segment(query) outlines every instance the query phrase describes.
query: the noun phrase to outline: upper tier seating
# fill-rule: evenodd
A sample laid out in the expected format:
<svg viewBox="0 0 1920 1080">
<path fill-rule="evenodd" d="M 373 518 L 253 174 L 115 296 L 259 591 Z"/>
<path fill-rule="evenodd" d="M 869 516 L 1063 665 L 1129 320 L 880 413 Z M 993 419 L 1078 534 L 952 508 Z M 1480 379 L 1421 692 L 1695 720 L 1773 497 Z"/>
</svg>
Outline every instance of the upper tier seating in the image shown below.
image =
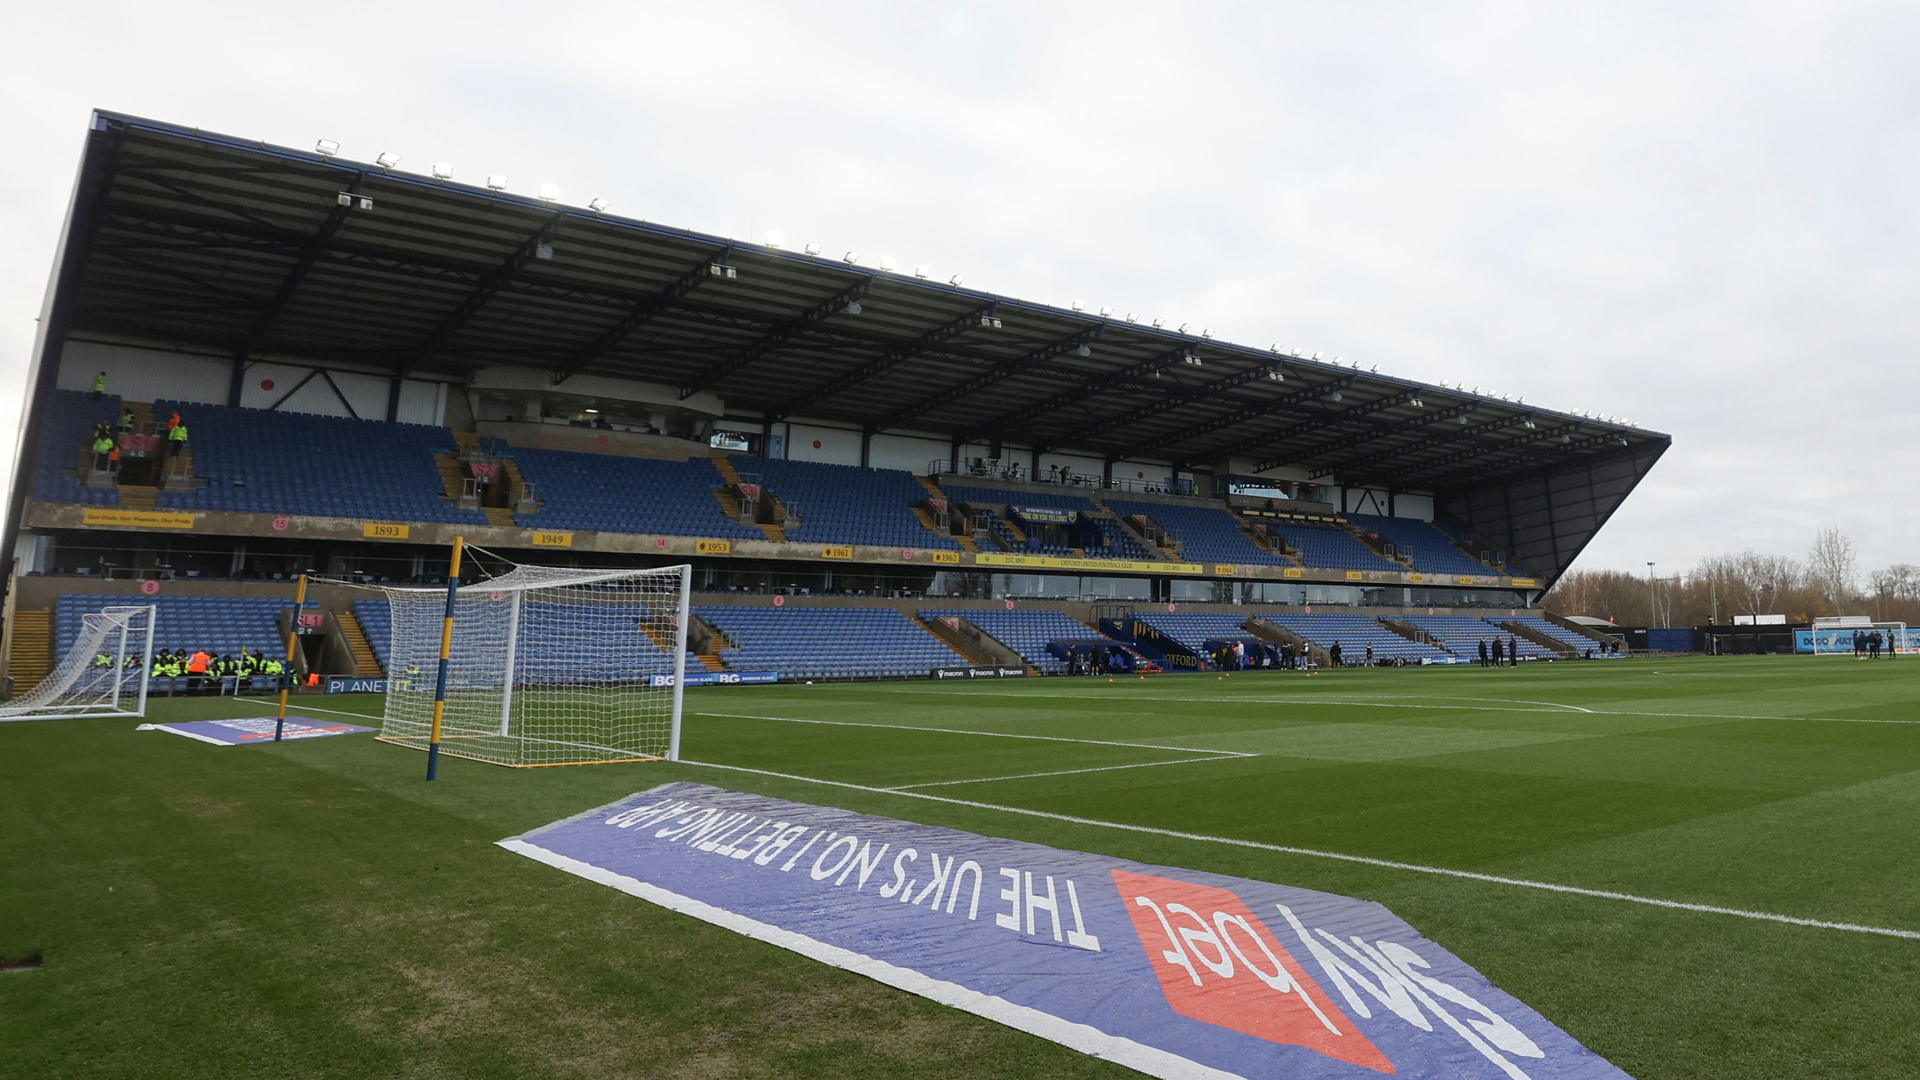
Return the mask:
<svg viewBox="0 0 1920 1080">
<path fill-rule="evenodd" d="M 64 655 L 78 637 L 81 616 L 110 607 L 155 606 L 154 651 L 205 651 L 217 657 L 227 654 L 237 658 L 243 650 L 269 658 L 286 660 L 285 639 L 277 622 L 280 612 L 293 607 L 291 600 L 271 597 L 163 596 L 156 597 L 91 594 L 62 594 L 55 605 L 54 640 L 56 655 Z M 309 599 L 307 606 L 316 609 L 319 602 Z M 144 648 L 144 640 L 134 647 Z"/>
<path fill-rule="evenodd" d="M 1092 522 L 1104 543 L 1104 547 L 1097 552 L 1093 549 L 1088 549 L 1088 555 L 1124 560 L 1153 561 L 1154 557 L 1129 533 L 1112 519 L 1098 518 Z"/>
<path fill-rule="evenodd" d="M 938 617 L 957 617 L 965 619 L 994 639 L 1017 653 L 1032 666 L 1047 673 L 1060 673 L 1066 671 L 1067 663 L 1047 652 L 1047 643 L 1056 640 L 1093 640 L 1103 636 L 1063 612 L 1020 609 L 1011 610 L 921 610 L 923 620 Z"/>
<path fill-rule="evenodd" d="M 1411 615 L 1399 617 L 1404 621 L 1426 631 L 1449 650 L 1461 657 L 1477 658 L 1479 641 L 1485 640 L 1491 645 L 1493 638 L 1513 638 L 1521 656 L 1525 658 L 1557 658 L 1558 653 L 1544 648 L 1524 638 L 1515 637 L 1479 618 L 1464 616 L 1427 616 Z"/>
<path fill-rule="evenodd" d="M 758 474 L 766 486 L 801 523 L 784 529 L 787 539 L 810 543 L 848 544 L 957 550 L 960 544 L 923 526 L 911 508 L 927 500 L 929 492 L 907 471 L 733 455 L 731 460 L 741 475 Z"/>
<path fill-rule="evenodd" d="M 1162 504 L 1109 499 L 1108 504 L 1115 512 L 1124 516 L 1144 515 L 1183 541 L 1179 552 L 1186 561 L 1279 566 L 1294 566 L 1291 561 L 1261 549 L 1245 533 L 1238 522 L 1223 508 L 1217 506 Z"/>
<path fill-rule="evenodd" d="M 1336 641 L 1341 645 L 1343 661 L 1349 663 L 1364 662 L 1366 646 L 1373 645 L 1375 660 L 1402 658 L 1412 661 L 1447 658 L 1448 653 L 1425 643 L 1411 641 L 1387 628 L 1371 616 L 1352 614 L 1312 614 L 1274 613 L 1261 616 L 1268 621 L 1289 630 L 1319 647 L 1329 649 Z"/>
<path fill-rule="evenodd" d="M 966 665 L 966 659 L 893 608 L 795 607 L 702 606 L 695 613 L 726 636 L 732 647 L 722 648 L 720 655 L 729 668 L 740 671 L 777 671 L 784 679 L 871 678 L 895 676 L 924 676 L 934 667 Z"/>
<path fill-rule="evenodd" d="M 1413 569 L 1428 573 L 1484 575 L 1490 572 L 1490 568 L 1469 557 L 1457 548 L 1448 537 L 1426 522 L 1415 519 L 1370 515 L 1350 514 L 1349 520 L 1359 531 L 1374 533 L 1393 545 L 1400 554 L 1411 556 Z"/>
<path fill-rule="evenodd" d="M 1285 524 L 1269 524 L 1269 533 L 1279 533 L 1291 548 L 1301 554 L 1302 561 L 1307 567 L 1348 570 L 1405 571 L 1405 567 L 1376 553 L 1344 529 L 1333 527 L 1318 527 L 1290 522 Z"/>
<path fill-rule="evenodd" d="M 1518 623 L 1551 640 L 1563 643 L 1582 656 L 1590 649 L 1599 651 L 1599 643 L 1592 639 L 1576 633 L 1537 615 L 1507 617 L 1487 616 L 1484 620 L 1497 628 L 1501 623 L 1508 622 Z"/>
<path fill-rule="evenodd" d="M 119 491 L 113 487 L 90 489 L 81 485 L 77 472 L 81 451 L 88 447 L 96 424 L 103 421 L 114 423 L 120 418 L 121 400 L 117 395 L 105 395 L 96 403 L 89 393 L 56 389 L 51 393 L 47 408 L 43 415 L 36 448 L 37 458 L 33 494 L 39 501 L 112 506 L 119 504 Z"/>
<path fill-rule="evenodd" d="M 482 511 L 458 508 L 444 497 L 445 486 L 432 455 L 455 450 L 455 438 L 448 428 L 168 401 L 154 402 L 154 417 L 161 423 L 176 410 L 188 427 L 195 474 L 208 482 L 189 491 L 160 491 L 156 501 L 160 508 L 378 519 L 383 520 L 484 525 L 488 521 Z"/>
<path fill-rule="evenodd" d="M 731 539 L 765 539 L 764 532 L 726 518 L 714 493 L 724 482 L 711 458 L 674 461 L 516 447 L 511 454 L 543 505 L 536 514 L 515 514 L 516 523 L 532 528 L 696 536 Z"/>
<path fill-rule="evenodd" d="M 973 504 L 1043 507 L 1075 511 L 1091 514 L 1098 512 L 1098 507 L 1087 497 L 1075 494 L 996 489 L 944 483 L 941 488 L 951 499 L 962 503 Z"/>
<path fill-rule="evenodd" d="M 1229 612 L 1145 612 L 1136 611 L 1132 618 L 1151 627 L 1199 655 L 1204 655 L 1204 642 L 1211 639 L 1241 639 L 1255 636 L 1245 628 L 1247 615 Z"/>
</svg>

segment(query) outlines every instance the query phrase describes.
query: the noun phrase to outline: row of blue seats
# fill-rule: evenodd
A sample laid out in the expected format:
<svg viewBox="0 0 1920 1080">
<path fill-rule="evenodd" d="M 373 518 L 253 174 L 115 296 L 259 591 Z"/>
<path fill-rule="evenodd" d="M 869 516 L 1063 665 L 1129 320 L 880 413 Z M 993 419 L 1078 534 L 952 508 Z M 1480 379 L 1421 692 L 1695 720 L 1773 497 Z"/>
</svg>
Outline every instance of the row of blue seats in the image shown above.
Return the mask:
<svg viewBox="0 0 1920 1080">
<path fill-rule="evenodd" d="M 105 506 L 119 505 L 118 488 L 88 488 L 81 485 L 78 476 L 83 453 L 88 452 L 95 426 L 100 422 L 117 423 L 121 413 L 121 399 L 116 395 L 103 395 L 97 401 L 88 393 L 54 389 L 43 416 L 36 446 L 36 464 L 33 493 L 39 501 Z"/>
<path fill-rule="evenodd" d="M 942 618 L 964 619 L 995 640 L 1016 652 L 1031 665 L 1044 672 L 1057 673 L 1066 670 L 1065 661 L 1047 651 L 1048 642 L 1059 640 L 1084 640 L 1102 636 L 1061 611 L 1018 609 L 1012 611 L 927 609 L 918 612 L 923 619 Z"/>
<path fill-rule="evenodd" d="M 744 670 L 775 670 L 789 678 L 857 678 L 924 674 L 933 667 L 965 664 L 964 658 L 897 611 L 890 609 L 792 607 L 780 608 L 704 606 L 696 610 L 702 619 L 720 631 L 730 643 L 719 652 L 728 667 Z"/>
<path fill-rule="evenodd" d="M 1119 515 L 1144 517 L 1181 540 L 1180 554 L 1185 561 L 1253 565 L 1294 566 L 1291 561 L 1263 550 L 1246 534 L 1239 523 L 1224 508 L 1207 506 L 1186 506 L 1113 499 L 1108 503 Z"/>
<path fill-rule="evenodd" d="M 922 525 L 912 508 L 928 499 L 930 493 L 907 471 L 734 455 L 731 459 L 742 480 L 755 475 L 801 522 L 784 530 L 787 538 L 807 542 L 950 549 L 959 549 L 959 543 Z"/>
</svg>

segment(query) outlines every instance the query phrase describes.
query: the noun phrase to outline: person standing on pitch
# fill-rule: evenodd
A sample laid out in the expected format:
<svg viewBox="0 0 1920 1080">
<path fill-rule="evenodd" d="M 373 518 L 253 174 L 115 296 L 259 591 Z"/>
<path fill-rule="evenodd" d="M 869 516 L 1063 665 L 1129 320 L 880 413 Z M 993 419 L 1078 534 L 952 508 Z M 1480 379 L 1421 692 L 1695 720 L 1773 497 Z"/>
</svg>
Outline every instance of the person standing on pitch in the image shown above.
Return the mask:
<svg viewBox="0 0 1920 1080">
<path fill-rule="evenodd" d="M 1489 647 L 1487 639 L 1481 638 L 1478 644 L 1478 665 L 1484 667 L 1488 666 L 1489 658 Z"/>
<path fill-rule="evenodd" d="M 1491 650 L 1491 656 L 1492 666 L 1502 666 L 1503 660 L 1503 640 L 1496 636 L 1492 641 Z"/>
<path fill-rule="evenodd" d="M 1518 659 L 1518 650 L 1517 637 L 1510 635 L 1508 642 L 1508 648 L 1509 666 L 1513 666 L 1517 667 Z"/>
</svg>

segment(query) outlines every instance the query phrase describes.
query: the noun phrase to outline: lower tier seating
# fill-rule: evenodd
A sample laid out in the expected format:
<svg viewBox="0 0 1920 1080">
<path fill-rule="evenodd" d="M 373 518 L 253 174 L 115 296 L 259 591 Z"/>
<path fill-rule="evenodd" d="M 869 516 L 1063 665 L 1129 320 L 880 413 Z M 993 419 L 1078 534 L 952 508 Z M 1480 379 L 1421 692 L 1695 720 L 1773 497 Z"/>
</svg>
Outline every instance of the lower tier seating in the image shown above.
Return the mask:
<svg viewBox="0 0 1920 1080">
<path fill-rule="evenodd" d="M 1371 616 L 1352 614 L 1330 614 L 1316 615 L 1276 613 L 1262 616 L 1268 621 L 1292 632 L 1321 648 L 1330 649 L 1336 643 L 1340 644 L 1344 662 L 1350 664 L 1363 662 L 1367 646 L 1372 645 L 1376 660 L 1402 658 L 1412 661 L 1447 658 L 1446 651 L 1427 644 L 1412 641 L 1387 628 Z"/>
<path fill-rule="evenodd" d="M 1210 639 L 1243 638 L 1253 636 L 1244 628 L 1248 615 L 1230 612 L 1136 612 L 1134 618 L 1198 654 L 1202 654 L 1205 642 Z"/>
<path fill-rule="evenodd" d="M 1485 639 L 1490 645 L 1495 637 L 1506 638 L 1511 636 L 1491 625 L 1484 619 L 1462 616 L 1415 616 L 1400 617 L 1404 621 L 1426 631 L 1449 650 L 1461 657 L 1478 658 L 1478 644 Z M 1557 657 L 1557 653 L 1546 649 L 1524 638 L 1514 638 L 1521 657 L 1536 659 Z"/>
<path fill-rule="evenodd" d="M 963 657 L 896 610 L 868 608 L 702 606 L 695 612 L 726 637 L 732 646 L 719 651 L 728 668 L 740 671 L 778 671 L 783 678 L 873 678 L 893 676 L 922 676 L 935 667 L 967 664 Z"/>
<path fill-rule="evenodd" d="M 1499 617 L 1489 616 L 1484 620 L 1497 628 L 1504 622 L 1518 623 L 1551 640 L 1562 643 L 1575 650 L 1577 654 L 1584 656 L 1589 649 L 1598 650 L 1598 642 L 1560 626 L 1541 616 L 1528 616 Z"/>
<path fill-rule="evenodd" d="M 62 657 L 77 639 L 82 616 L 108 607 L 155 606 L 154 651 L 205 651 L 215 656 L 239 656 L 242 651 L 276 659 L 286 660 L 284 632 L 278 627 L 278 614 L 292 606 L 291 600 L 263 597 L 159 596 L 155 597 L 91 594 L 64 594 L 56 602 L 54 618 L 54 655 Z M 317 601 L 309 601 L 308 607 L 318 607 Z"/>
<path fill-rule="evenodd" d="M 1058 673 L 1066 670 L 1065 662 L 1047 652 L 1047 643 L 1056 640 L 1085 640 L 1099 638 L 1100 634 L 1063 612 L 1020 609 L 1010 610 L 921 610 L 923 620 L 938 617 L 958 617 L 966 620 L 1043 672 Z"/>
</svg>

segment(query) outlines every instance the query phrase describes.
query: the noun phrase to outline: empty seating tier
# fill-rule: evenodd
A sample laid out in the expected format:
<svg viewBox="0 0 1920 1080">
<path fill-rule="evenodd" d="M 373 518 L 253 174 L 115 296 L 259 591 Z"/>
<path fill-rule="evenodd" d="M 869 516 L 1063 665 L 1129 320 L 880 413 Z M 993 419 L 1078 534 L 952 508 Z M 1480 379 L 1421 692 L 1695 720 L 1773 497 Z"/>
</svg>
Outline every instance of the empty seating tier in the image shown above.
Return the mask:
<svg viewBox="0 0 1920 1080">
<path fill-rule="evenodd" d="M 523 477 L 532 484 L 543 505 L 536 514 L 514 514 L 516 523 L 531 528 L 695 536 L 730 539 L 766 539 L 759 529 L 738 524 L 723 514 L 714 493 L 724 483 L 714 463 L 706 457 L 675 461 L 515 447 L 511 452 Z"/>
<path fill-rule="evenodd" d="M 448 428 L 157 400 L 153 409 L 158 419 L 177 411 L 188 428 L 196 475 L 207 482 L 190 490 L 159 492 L 156 505 L 164 509 L 321 516 L 396 521 L 486 525 L 488 520 L 480 510 L 457 508 L 447 497 L 433 454 L 455 450 L 455 438 Z"/>
<path fill-rule="evenodd" d="M 1412 558 L 1412 569 L 1429 573 L 1483 575 L 1492 572 L 1491 568 L 1469 557 L 1456 547 L 1450 538 L 1426 522 L 1417 519 L 1355 514 L 1349 516 L 1350 523 L 1361 532 L 1371 533 L 1392 544 L 1398 553 Z"/>
<path fill-rule="evenodd" d="M 1043 672 L 1060 673 L 1066 670 L 1065 662 L 1047 652 L 1047 643 L 1057 640 L 1076 641 L 1099 639 L 1103 636 L 1063 612 L 1017 609 L 1012 611 L 1000 610 L 921 610 L 923 620 L 938 617 L 958 617 L 966 620 Z"/>
<path fill-rule="evenodd" d="M 1567 629 L 1541 616 L 1539 615 L 1504 617 L 1486 616 L 1485 621 L 1497 627 L 1506 622 L 1518 623 L 1540 635 L 1574 649 L 1578 655 L 1584 655 L 1589 650 L 1599 650 L 1599 643 L 1590 638 Z"/>
<path fill-rule="evenodd" d="M 1524 638 L 1517 638 L 1491 625 L 1484 619 L 1465 616 L 1403 616 L 1400 620 L 1426 631 L 1449 650 L 1461 657 L 1477 658 L 1479 642 L 1486 641 L 1490 647 L 1494 638 L 1512 638 L 1522 657 L 1534 659 L 1557 658 L 1558 654 Z"/>
<path fill-rule="evenodd" d="M 214 656 L 239 656 L 243 651 L 273 659 L 286 660 L 285 640 L 277 622 L 282 611 L 292 608 L 292 600 L 266 597 L 159 596 L 155 597 L 91 594 L 64 594 L 56 604 L 54 623 L 55 656 L 63 656 L 78 637 L 82 615 L 115 606 L 155 606 L 154 651 L 205 651 Z M 317 602 L 309 600 L 308 607 L 318 607 Z"/>
<path fill-rule="evenodd" d="M 784 503 L 790 516 L 799 520 L 799 526 L 788 525 L 783 531 L 789 540 L 811 543 L 959 549 L 957 541 L 925 528 L 912 511 L 912 507 L 927 500 L 929 493 L 908 471 L 738 456 L 730 458 L 742 476 L 758 474 L 769 491 Z"/>
<path fill-rule="evenodd" d="M 1302 561 L 1308 567 L 1346 570 L 1405 571 L 1405 566 L 1379 555 L 1346 530 L 1335 527 L 1320 527 L 1291 523 L 1269 525 L 1269 532 L 1279 534 L 1292 549 L 1300 553 Z"/>
<path fill-rule="evenodd" d="M 54 389 L 43 417 L 36 448 L 37 460 L 34 481 L 34 498 L 45 502 L 119 505 L 119 492 L 115 487 L 87 488 L 81 484 L 79 476 L 81 454 L 87 451 L 96 423 L 116 423 L 120 417 L 121 399 L 114 395 L 103 395 L 97 402 L 88 393 Z"/>
<path fill-rule="evenodd" d="M 1222 507 L 1197 505 L 1190 506 L 1111 499 L 1107 503 L 1115 512 L 1125 516 L 1143 516 L 1155 522 L 1181 541 L 1180 555 L 1188 561 L 1254 565 L 1293 566 L 1293 562 L 1262 549 L 1246 534 L 1237 520 Z"/>
<path fill-rule="evenodd" d="M 1363 662 L 1368 644 L 1373 646 L 1375 660 L 1403 658 L 1412 661 L 1443 659 L 1449 657 L 1446 651 L 1424 643 L 1412 641 L 1389 629 L 1372 616 L 1349 614 L 1328 614 L 1316 615 L 1277 613 L 1260 616 L 1270 622 L 1287 630 L 1326 650 L 1338 643 L 1341 647 L 1343 661 L 1347 663 Z"/>
<path fill-rule="evenodd" d="M 897 610 L 883 608 L 701 606 L 695 612 L 724 635 L 732 645 L 719 651 L 726 665 L 736 671 L 778 671 L 783 680 L 923 676 L 936 667 L 965 665 L 968 661 Z"/>
<path fill-rule="evenodd" d="M 1238 639 L 1256 636 L 1244 628 L 1248 615 L 1231 612 L 1135 612 L 1133 618 L 1193 651 L 1197 655 L 1204 655 L 1204 642 L 1210 639 Z"/>
</svg>

